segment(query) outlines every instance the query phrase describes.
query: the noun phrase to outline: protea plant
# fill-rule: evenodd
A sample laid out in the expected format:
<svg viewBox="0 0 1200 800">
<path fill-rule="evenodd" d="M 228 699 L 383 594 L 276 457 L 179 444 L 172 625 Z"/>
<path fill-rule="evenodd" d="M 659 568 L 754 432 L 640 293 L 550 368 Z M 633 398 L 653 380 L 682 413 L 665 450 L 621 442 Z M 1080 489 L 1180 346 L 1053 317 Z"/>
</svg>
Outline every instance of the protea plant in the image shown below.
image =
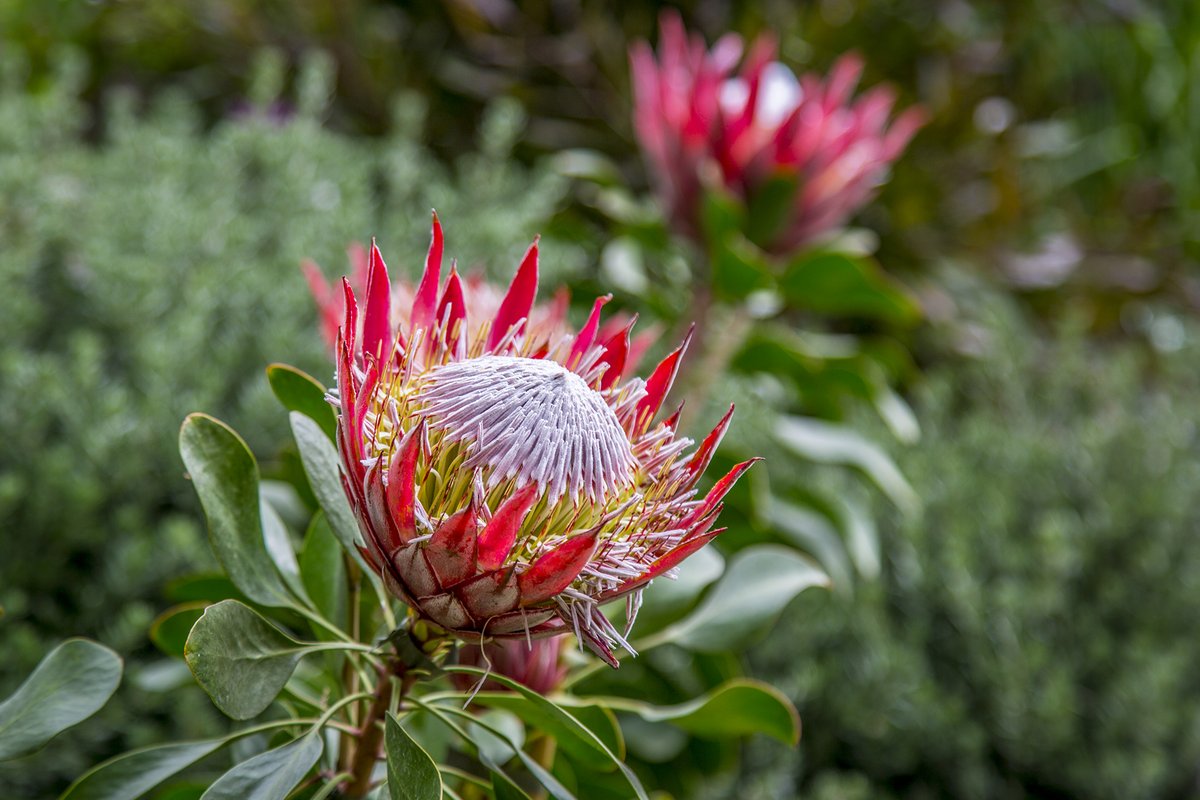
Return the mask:
<svg viewBox="0 0 1200 800">
<path fill-rule="evenodd" d="M 854 100 L 853 95 L 862 71 L 862 61 L 855 55 L 842 56 L 826 79 L 814 74 L 798 76 L 776 59 L 776 44 L 770 36 L 758 37 L 743 60 L 743 41 L 735 34 L 724 35 L 710 51 L 699 34 L 688 35 L 677 12 L 663 12 L 657 60 L 648 42 L 636 42 L 630 51 L 636 132 L 663 207 L 674 226 L 686 235 L 700 239 L 700 197 L 706 181 L 713 181 L 742 200 L 750 210 L 773 217 L 768 232 L 755 243 L 772 253 L 790 253 L 839 226 L 870 199 L 923 120 L 922 112 L 911 108 L 892 120 L 895 95 L 888 87 L 877 87 Z"/>
<path fill-rule="evenodd" d="M 424 620 L 467 641 L 541 638 L 569 631 L 614 667 L 616 646 L 632 651 L 626 639 L 646 584 L 670 571 L 724 530 L 713 528 L 723 497 L 757 458 L 737 465 L 700 498 L 695 487 L 730 423 L 733 407 L 697 447 L 676 432 L 680 412 L 658 419 L 688 343 L 686 339 L 645 378 L 622 378 L 630 352 L 631 321 L 608 338 L 601 337 L 601 310 L 610 297 L 598 298 L 579 332 L 564 332 L 564 324 L 535 324 L 539 242 L 529 246 L 508 289 L 494 305 L 475 302 L 454 266 L 442 283 L 442 232 L 437 217 L 422 279 L 398 313 L 384 260 L 374 243 L 369 251 L 363 313 L 349 281 L 342 279 L 344 317 L 336 341 L 338 438 L 344 488 L 361 526 L 363 555 L 391 592 Z M 623 598 L 627 601 L 626 627 L 619 631 L 599 609 L 602 604 Z"/>
</svg>

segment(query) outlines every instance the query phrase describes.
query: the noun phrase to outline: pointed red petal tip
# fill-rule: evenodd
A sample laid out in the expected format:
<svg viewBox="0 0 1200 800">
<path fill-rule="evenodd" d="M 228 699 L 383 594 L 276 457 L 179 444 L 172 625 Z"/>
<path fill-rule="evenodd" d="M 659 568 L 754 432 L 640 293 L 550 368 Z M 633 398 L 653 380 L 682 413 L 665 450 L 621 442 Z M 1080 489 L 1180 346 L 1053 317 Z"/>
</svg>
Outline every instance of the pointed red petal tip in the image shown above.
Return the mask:
<svg viewBox="0 0 1200 800">
<path fill-rule="evenodd" d="M 670 390 L 677 375 L 680 361 L 690 342 L 695 329 L 694 322 L 679 347 L 660 362 L 646 382 L 647 395 L 638 403 L 634 416 L 635 424 L 634 431 L 641 432 L 648 428 L 651 421 L 658 411 Z"/>
<path fill-rule="evenodd" d="M 599 327 L 599 320 L 602 307 L 612 299 L 612 294 L 607 294 L 596 299 L 586 322 L 576 338 L 565 364 L 570 371 L 576 368 L 592 346 L 595 341 Z"/>
<path fill-rule="evenodd" d="M 586 565 L 596 548 L 599 529 L 572 537 L 556 548 L 537 559 L 532 566 L 517 578 L 521 594 L 521 603 L 526 606 L 554 597 L 572 583 Z"/>
<path fill-rule="evenodd" d="M 341 283 L 343 294 L 343 330 L 342 334 L 347 348 L 352 354 L 356 351 L 357 324 L 358 314 L 357 302 L 349 280 L 343 276 Z"/>
<path fill-rule="evenodd" d="M 370 252 L 369 269 L 366 292 L 367 297 L 363 331 L 363 352 L 382 360 L 387 349 L 391 345 L 392 335 L 390 320 L 390 285 L 387 270 L 378 247 L 373 240 Z"/>
<path fill-rule="evenodd" d="M 714 428 L 705 438 L 690 460 L 687 468 L 692 481 L 696 480 L 707 468 L 715 452 L 723 438 L 731 422 L 735 407 L 732 403 L 730 408 Z"/>
<path fill-rule="evenodd" d="M 502 565 L 515 544 L 517 533 L 526 515 L 537 499 L 538 487 L 536 483 L 530 483 L 505 500 L 496 511 L 479 536 L 478 551 L 478 565 L 481 570 L 496 570 Z"/>
<path fill-rule="evenodd" d="M 630 342 L 631 332 L 637 321 L 636 313 L 626 326 L 612 335 L 603 345 L 605 350 L 598 363 L 608 364 L 608 368 L 601 377 L 601 390 L 608 390 L 620 381 L 623 374 L 630 349 Z"/>
<path fill-rule="evenodd" d="M 452 262 L 451 272 L 437 310 L 436 317 L 438 322 L 446 321 L 445 340 L 448 349 L 453 353 L 459 337 L 466 324 L 466 309 L 465 298 L 461 280 L 456 268 L 456 262 Z"/>
<path fill-rule="evenodd" d="M 462 581 L 475 572 L 478 534 L 478 521 L 477 512 L 473 504 L 444 521 L 432 537 L 426 549 L 425 554 L 441 585 L 447 587 Z"/>
<path fill-rule="evenodd" d="M 536 296 L 538 284 L 538 247 L 541 236 L 537 236 L 528 248 L 503 300 L 497 312 L 489 334 L 486 350 L 491 351 L 505 338 L 511 328 L 529 317 Z"/>
<path fill-rule="evenodd" d="M 688 528 L 709 514 L 732 488 L 744 473 L 756 463 L 763 460 L 761 457 L 755 457 L 736 465 L 711 488 L 701 504 L 679 522 L 679 527 Z"/>
<path fill-rule="evenodd" d="M 435 314 L 443 254 L 443 232 L 435 210 L 432 216 L 432 230 L 431 241 L 426 260 L 423 276 L 414 296 L 410 324 L 410 332 L 419 327 L 429 330 L 436 321 Z"/>
<path fill-rule="evenodd" d="M 386 491 L 388 508 L 401 538 L 406 543 L 416 536 L 415 512 L 416 494 L 415 482 L 417 461 L 425 431 L 425 422 L 423 419 L 404 435 L 392 456 L 388 472 Z"/>
</svg>

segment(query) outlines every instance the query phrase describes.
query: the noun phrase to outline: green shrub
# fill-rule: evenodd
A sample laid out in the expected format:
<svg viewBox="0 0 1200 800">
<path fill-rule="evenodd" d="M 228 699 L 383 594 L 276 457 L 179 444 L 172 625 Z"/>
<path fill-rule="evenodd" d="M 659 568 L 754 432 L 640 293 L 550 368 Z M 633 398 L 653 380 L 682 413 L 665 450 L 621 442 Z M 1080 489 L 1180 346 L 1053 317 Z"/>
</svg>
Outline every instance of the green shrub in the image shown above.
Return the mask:
<svg viewBox="0 0 1200 800">
<path fill-rule="evenodd" d="M 346 270 L 345 245 L 377 234 L 395 272 L 414 274 L 427 247 L 430 206 L 437 208 L 452 235 L 447 248 L 468 271 L 481 262 L 510 271 L 531 236 L 558 207 L 566 187 L 552 172 L 515 166 L 507 154 L 523 123 L 518 108 L 497 104 L 484 124 L 480 152 L 464 155 L 448 170 L 420 142 L 421 106 L 410 97 L 397 104 L 397 134 L 371 142 L 337 135 L 320 123 L 330 74 L 314 59 L 298 89 L 292 116 L 281 121 L 253 111 L 201 132 L 189 105 L 168 99 L 145 116 L 133 114 L 129 98 L 117 98 L 108 112 L 108 134 L 99 146 L 82 140 L 87 112 L 74 101 L 79 65 L 64 61 L 59 79 L 41 95 L 24 94 L 11 70 L 0 93 L 0 382 L 0 517 L 5 535 L 0 565 L 0 694 L 16 685 L 57 638 L 89 635 L 142 660 L 152 655 L 144 631 L 163 604 L 162 585 L 172 575 L 212 563 L 198 511 L 174 446 L 183 415 L 198 408 L 220 415 L 251 435 L 251 445 L 268 452 L 285 434 L 264 377 L 265 364 L 285 359 L 326 378 L 330 373 L 299 263 L 312 256 L 332 275 Z M 55 743 L 54 759 L 0 773 L 0 784 L 30 796 L 105 752 L 163 738 L 165 696 L 146 692 L 172 677 L 150 671 L 140 681 L 134 668 L 121 700 L 110 705 L 108 741 Z M 550 278 L 578 264 L 576 251 L 550 241 L 544 248 Z M 211 720 L 206 702 L 171 717 L 184 735 Z M 274 100 L 270 60 L 260 78 L 263 106 Z"/>
<path fill-rule="evenodd" d="M 924 516 L 908 521 L 880 509 L 885 567 L 879 583 L 858 585 L 853 594 L 806 595 L 780 631 L 755 656 L 758 674 L 769 675 L 791 692 L 805 720 L 804 743 L 788 766 L 796 786 L 819 797 L 1194 797 L 1200 753 L 1200 622 L 1200 563 L 1197 447 L 1200 434 L 1200 330 L 1146 311 L 1151 331 L 1169 328 L 1177 335 L 1156 337 L 1163 353 L 1132 344 L 1100 347 L 1065 331 L 1040 339 L 1021 316 L 993 301 L 981 311 L 985 358 L 950 360 L 931 372 L 915 403 L 924 433 L 920 443 L 899 453 L 899 464 L 924 500 Z"/>
</svg>

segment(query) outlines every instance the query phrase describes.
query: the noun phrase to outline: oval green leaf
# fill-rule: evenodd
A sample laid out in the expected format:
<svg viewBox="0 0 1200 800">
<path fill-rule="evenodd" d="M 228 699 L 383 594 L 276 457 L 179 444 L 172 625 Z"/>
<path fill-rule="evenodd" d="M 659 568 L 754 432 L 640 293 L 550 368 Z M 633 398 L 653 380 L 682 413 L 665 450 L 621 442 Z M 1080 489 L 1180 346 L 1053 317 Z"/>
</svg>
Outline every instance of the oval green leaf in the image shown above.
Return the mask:
<svg viewBox="0 0 1200 800">
<path fill-rule="evenodd" d="M 388 712 L 385 728 L 385 746 L 387 757 L 388 789 L 391 800 L 441 800 L 443 788 L 440 772 L 432 759 L 404 729 L 394 715 Z"/>
<path fill-rule="evenodd" d="M 208 519 L 212 546 L 219 560 L 235 586 L 254 602 L 275 607 L 292 605 L 289 594 L 267 550 L 260 512 L 258 467 L 250 450 L 237 433 L 220 421 L 203 414 L 192 414 L 185 420 L 180 433 L 180 451 Z"/>
<path fill-rule="evenodd" d="M 314 378 L 301 370 L 286 364 L 274 363 L 267 367 L 267 377 L 272 391 L 286 409 L 290 411 L 298 412 L 313 420 L 330 439 L 334 441 L 336 430 L 336 416 L 332 406 L 325 400 L 326 388 Z"/>
<path fill-rule="evenodd" d="M 882 449 L 847 427 L 810 418 L 787 416 L 781 417 L 776 427 L 776 434 L 780 444 L 799 456 L 813 461 L 850 466 L 858 469 L 877 485 L 905 513 L 914 513 L 919 506 L 918 496 L 893 461 Z"/>
<path fill-rule="evenodd" d="M 318 611 L 325 619 L 344 631 L 348 626 L 348 588 L 346 570 L 342 547 L 334 536 L 323 513 L 318 511 L 309 526 L 302 546 L 300 558 L 300 573 L 305 590 Z M 319 640 L 332 636 L 329 632 L 315 625 L 314 634 Z"/>
<path fill-rule="evenodd" d="M 344 548 L 357 559 L 362 559 L 357 550 L 358 526 L 342 487 L 337 454 L 333 445 L 313 420 L 297 412 L 292 412 L 289 417 L 293 433 L 310 486 L 327 518 L 330 528 Z"/>
<path fill-rule="evenodd" d="M 702 652 L 738 650 L 746 646 L 770 627 L 781 612 L 796 595 L 808 588 L 829 585 L 828 576 L 815 563 L 784 546 L 767 544 L 747 548 L 734 556 L 726 573 L 692 614 L 656 635 L 655 640 L 672 642 Z"/>
<path fill-rule="evenodd" d="M 59 800 L 136 800 L 167 779 L 220 749 L 235 737 L 225 737 L 216 739 L 155 746 L 124 753 L 97 766 L 86 773 L 68 788 Z"/>
<path fill-rule="evenodd" d="M 150 628 L 149 635 L 152 641 L 164 654 L 183 659 L 186 642 L 191 629 L 210 603 L 202 601 L 181 604 L 166 610 L 155 619 Z"/>
<path fill-rule="evenodd" d="M 285 800 L 296 786 L 304 779 L 320 758 L 325 745 L 319 732 L 315 729 L 279 748 L 267 751 L 239 764 L 216 781 L 202 796 L 201 800 Z"/>
<path fill-rule="evenodd" d="M 192 629 L 185 646 L 185 659 L 197 681 L 219 709 L 232 718 L 242 720 L 252 718 L 266 709 L 286 684 L 299 660 L 307 648 L 287 635 L 249 607 L 237 601 L 229 600 L 208 607 Z"/>
<path fill-rule="evenodd" d="M 672 706 L 657 706 L 626 698 L 579 698 L 579 702 L 635 714 L 648 722 L 666 722 L 703 738 L 718 739 L 735 738 L 760 732 L 792 746 L 798 743 L 800 731 L 799 716 L 791 702 L 774 687 L 750 680 L 734 679 L 693 700 Z"/>
<path fill-rule="evenodd" d="M 871 259 L 840 252 L 809 252 L 789 264 L 778 284 L 790 305 L 830 315 L 876 318 L 896 325 L 910 325 L 921 317 L 920 307 L 910 294 Z"/>
<path fill-rule="evenodd" d="M 38 750 L 56 735 L 88 718 L 104 705 L 119 685 L 122 671 L 122 661 L 118 655 L 107 647 L 86 639 L 70 639 L 60 644 L 45 657 L 20 687 L 0 705 L 0 761 L 22 757 Z"/>
</svg>

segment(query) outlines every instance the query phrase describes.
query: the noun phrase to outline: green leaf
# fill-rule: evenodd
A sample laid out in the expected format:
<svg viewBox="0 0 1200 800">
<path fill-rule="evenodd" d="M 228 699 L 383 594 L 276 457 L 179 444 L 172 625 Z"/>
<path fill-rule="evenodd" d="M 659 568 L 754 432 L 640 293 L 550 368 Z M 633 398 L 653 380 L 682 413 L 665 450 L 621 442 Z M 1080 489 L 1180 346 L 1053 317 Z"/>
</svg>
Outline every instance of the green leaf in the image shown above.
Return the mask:
<svg viewBox="0 0 1200 800">
<path fill-rule="evenodd" d="M 301 370 L 286 364 L 276 363 L 268 366 L 266 371 L 269 383 L 274 394 L 289 411 L 298 412 L 313 420 L 328 437 L 332 441 L 336 438 L 336 415 L 332 407 L 325 399 L 326 389 L 319 381 Z"/>
<path fill-rule="evenodd" d="M 751 241 L 763 248 L 768 248 L 783 230 L 789 220 L 793 218 L 798 182 L 798 174 L 791 171 L 780 171 L 765 180 L 755 191 L 748 204 L 745 235 Z"/>
<path fill-rule="evenodd" d="M 292 539 L 285 522 L 264 493 L 260 491 L 260 508 L 263 536 L 268 554 L 287 586 L 296 597 L 306 600 L 304 587 L 300 579 L 300 572 Z"/>
<path fill-rule="evenodd" d="M 292 600 L 267 550 L 260 512 L 258 468 L 253 456 L 243 440 L 230 428 L 218 420 L 203 414 L 192 414 L 185 421 L 180 432 L 180 451 L 208 519 L 213 549 L 235 586 L 256 603 L 275 607 L 292 605 Z"/>
<path fill-rule="evenodd" d="M 504 773 L 496 771 L 491 771 L 491 778 L 492 790 L 495 800 L 531 800 L 530 796 L 518 785 Z"/>
<path fill-rule="evenodd" d="M 617 758 L 624 762 L 626 754 L 626 745 L 620 724 L 615 715 L 607 709 L 596 706 L 578 706 L 572 708 L 571 713 L 583 726 L 596 735 Z"/>
<path fill-rule="evenodd" d="M 656 640 L 669 641 L 702 652 L 712 652 L 743 649 L 768 628 L 791 600 L 806 588 L 829 585 L 828 576 L 815 564 L 787 547 L 776 545 L 759 545 L 742 550 L 733 557 L 726 573 L 691 615 L 655 636 Z"/>
<path fill-rule="evenodd" d="M 724 558 L 715 547 L 703 547 L 679 566 L 676 580 L 655 580 L 645 589 L 642 608 L 638 615 L 635 629 L 641 636 L 660 629 L 676 619 L 692 607 L 706 588 L 720 577 L 724 570 Z"/>
<path fill-rule="evenodd" d="M 345 549 L 357 559 L 361 559 L 356 546 L 359 534 L 356 519 L 343 490 L 339 469 L 338 456 L 332 444 L 312 419 L 293 411 L 289 416 L 292 430 L 312 490 L 325 514 L 331 530 Z"/>
<path fill-rule="evenodd" d="M 914 513 L 919 506 L 918 496 L 891 459 L 882 449 L 847 427 L 809 418 L 785 416 L 776 424 L 776 434 L 780 443 L 790 451 L 806 459 L 822 463 L 833 463 L 857 468 L 871 480 L 905 513 Z"/>
<path fill-rule="evenodd" d="M 838 529 L 825 510 L 819 510 L 794 504 L 773 496 L 767 506 L 767 519 L 782 538 L 813 557 L 828 574 L 834 587 L 839 590 L 849 590 L 852 585 L 852 571 L 846 545 L 839 533 Z"/>
<path fill-rule="evenodd" d="M 604 741 L 572 715 L 554 702 L 508 677 L 476 668 L 458 665 L 445 667 L 447 671 L 464 673 L 488 678 L 505 686 L 511 693 L 487 693 L 485 702 L 489 707 L 505 709 L 514 713 L 528 724 L 553 737 L 564 751 L 592 769 L 605 770 L 615 767 L 620 770 L 638 797 L 646 800 L 645 791 L 632 772 Z M 485 694 L 476 695 L 476 701 L 483 705 Z"/>
<path fill-rule="evenodd" d="M 150 628 L 149 635 L 153 643 L 166 655 L 183 658 L 186 641 L 191 630 L 195 623 L 201 616 L 209 603 L 201 601 L 181 604 L 166 610 L 155 619 Z"/>
<path fill-rule="evenodd" d="M 88 718 L 103 706 L 119 685 L 122 671 L 122 661 L 115 652 L 93 641 L 78 638 L 64 641 L 48 654 L 16 691 L 0 705 L 0 761 L 22 757 L 38 750 L 56 735 Z"/>
<path fill-rule="evenodd" d="M 830 315 L 868 317 L 899 325 L 910 325 L 921 317 L 919 306 L 906 290 L 869 259 L 839 252 L 809 252 L 790 263 L 779 281 L 779 287 L 790 305 Z"/>
<path fill-rule="evenodd" d="M 327 620 L 344 630 L 348 627 L 348 592 L 346 571 L 342 548 L 333 534 L 323 513 L 319 512 L 313 517 L 305 537 L 300 556 L 300 572 L 305 589 L 320 614 Z M 332 635 L 318 627 L 314 632 L 318 638 Z"/>
<path fill-rule="evenodd" d="M 321 757 L 324 747 L 324 743 L 319 731 L 314 729 L 308 733 L 280 747 L 267 751 L 239 764 L 216 781 L 202 796 L 201 800 L 284 800 L 305 777 Z"/>
<path fill-rule="evenodd" d="M 385 726 L 385 748 L 387 756 L 388 788 L 391 800 L 441 800 L 443 788 L 440 772 L 432 759 L 404 729 L 394 715 L 389 711 Z"/>
<path fill-rule="evenodd" d="M 181 577 L 168 583 L 165 590 L 165 594 L 168 600 L 177 603 L 198 602 L 213 603 L 228 599 L 248 600 L 233 584 L 226 575 L 218 573 L 199 573 Z"/>
<path fill-rule="evenodd" d="M 217 739 L 161 745 L 136 750 L 119 755 L 91 769 L 71 785 L 59 800 L 135 800 L 167 779 L 220 749 L 231 741 L 237 735 Z"/>
<path fill-rule="evenodd" d="M 635 714 L 648 722 L 666 722 L 703 738 L 719 739 L 732 738 L 761 733 L 793 746 L 798 743 L 800 727 L 798 714 L 787 697 L 772 686 L 753 681 L 736 678 L 691 701 L 671 706 L 657 706 L 626 698 L 577 698 L 579 703 L 592 703 L 603 707 Z"/>
<path fill-rule="evenodd" d="M 268 707 L 287 682 L 300 658 L 308 648 L 287 635 L 249 607 L 237 601 L 229 600 L 208 607 L 192 629 L 185 647 L 185 659 L 197 681 L 219 709 L 232 718 L 242 720 L 256 716 Z"/>
</svg>

